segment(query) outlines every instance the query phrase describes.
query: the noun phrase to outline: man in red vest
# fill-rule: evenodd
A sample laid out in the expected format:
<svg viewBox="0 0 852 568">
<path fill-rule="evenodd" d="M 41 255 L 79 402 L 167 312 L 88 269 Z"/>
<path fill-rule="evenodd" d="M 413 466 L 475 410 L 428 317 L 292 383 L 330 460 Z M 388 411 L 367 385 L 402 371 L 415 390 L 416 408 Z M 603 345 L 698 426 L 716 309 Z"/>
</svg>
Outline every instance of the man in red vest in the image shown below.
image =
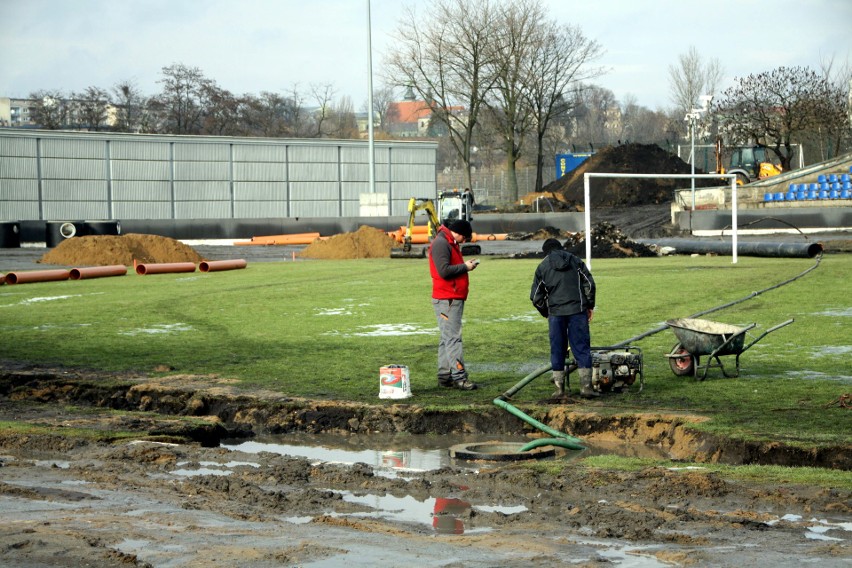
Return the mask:
<svg viewBox="0 0 852 568">
<path fill-rule="evenodd" d="M 459 244 L 472 239 L 472 228 L 469 222 L 464 220 L 455 220 L 447 226 L 441 225 L 429 248 L 430 271 L 433 285 L 432 300 L 440 333 L 438 349 L 438 385 L 465 390 L 473 390 L 477 388 L 476 384 L 469 380 L 464 362 L 462 336 L 462 316 L 469 289 L 469 280 L 468 273 L 476 268 L 478 260 L 464 261 Z"/>
</svg>

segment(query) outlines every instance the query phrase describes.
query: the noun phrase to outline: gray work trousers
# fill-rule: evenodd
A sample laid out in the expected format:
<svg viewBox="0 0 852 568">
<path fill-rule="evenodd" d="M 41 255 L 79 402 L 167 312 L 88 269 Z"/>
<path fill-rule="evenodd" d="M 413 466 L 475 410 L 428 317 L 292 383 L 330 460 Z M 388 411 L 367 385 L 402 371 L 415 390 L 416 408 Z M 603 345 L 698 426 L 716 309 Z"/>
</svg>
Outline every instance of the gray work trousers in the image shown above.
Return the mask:
<svg viewBox="0 0 852 568">
<path fill-rule="evenodd" d="M 432 298 L 432 301 L 440 334 L 438 349 L 438 382 L 460 381 L 468 377 L 464 362 L 462 336 L 462 320 L 465 302 L 461 300 L 440 300 Z"/>
</svg>

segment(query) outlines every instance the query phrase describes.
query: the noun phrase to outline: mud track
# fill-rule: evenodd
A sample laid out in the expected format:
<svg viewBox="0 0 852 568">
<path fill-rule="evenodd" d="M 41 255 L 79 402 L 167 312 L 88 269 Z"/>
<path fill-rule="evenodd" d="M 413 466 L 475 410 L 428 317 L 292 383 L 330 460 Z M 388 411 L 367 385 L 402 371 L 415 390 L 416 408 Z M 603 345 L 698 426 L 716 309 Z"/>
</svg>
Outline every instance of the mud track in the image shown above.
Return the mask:
<svg viewBox="0 0 852 568">
<path fill-rule="evenodd" d="M 299 432 L 396 432 L 445 434 L 455 432 L 528 433 L 517 419 L 498 409 L 437 413 L 406 405 L 362 405 L 289 399 L 277 393 L 241 391 L 213 377 L 170 377 L 168 381 L 52 369 L 16 369 L 0 374 L 0 421 L 17 421 L 19 429 L 0 428 L 0 503 L 5 517 L 0 533 L 0 566 L 202 566 L 217 565 L 266 566 L 342 565 L 549 566 L 570 562 L 574 565 L 690 566 L 801 565 L 804 560 L 826 566 L 849 566 L 852 496 L 845 490 L 729 481 L 701 469 L 646 468 L 632 473 L 551 464 L 550 471 L 492 462 L 388 476 L 367 464 L 341 465 L 267 453 L 245 454 L 218 447 L 222 437 Z M 699 462 L 809 464 L 849 469 L 848 451 L 809 452 L 779 445 L 756 446 L 698 435 L 687 426 L 699 417 L 658 415 L 600 416 L 560 406 L 541 409 L 535 418 L 589 441 L 623 441 L 663 448 L 673 459 Z M 377 513 L 367 503 L 392 498 L 435 506 L 431 518 L 420 524 Z M 227 468 L 231 475 L 207 474 L 181 476 L 177 469 Z M 438 500 L 458 505 L 438 511 Z M 439 531 L 446 523 L 464 530 Z"/>
</svg>

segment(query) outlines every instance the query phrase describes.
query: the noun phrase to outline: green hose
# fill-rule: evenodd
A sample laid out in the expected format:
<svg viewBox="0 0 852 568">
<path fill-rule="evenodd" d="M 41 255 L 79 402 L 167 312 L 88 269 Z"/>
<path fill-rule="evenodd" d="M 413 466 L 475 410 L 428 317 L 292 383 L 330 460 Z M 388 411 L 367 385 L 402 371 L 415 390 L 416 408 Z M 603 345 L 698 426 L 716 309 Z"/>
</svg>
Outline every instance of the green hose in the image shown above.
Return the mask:
<svg viewBox="0 0 852 568">
<path fill-rule="evenodd" d="M 563 447 L 574 450 L 581 450 L 586 448 L 570 440 L 563 438 L 540 438 L 532 441 L 521 447 L 518 451 L 523 452 L 544 446 L 552 446 Z"/>
<path fill-rule="evenodd" d="M 536 420 L 502 399 L 498 398 L 492 402 L 497 406 L 507 411 L 538 429 L 558 439 L 558 444 L 554 443 L 549 445 L 558 445 L 572 449 L 580 450 L 585 449 L 581 440 L 560 432 Z M 548 445 L 543 443 L 537 443 L 542 441 L 540 439 L 523 446 L 520 451 L 525 451 L 539 445 Z"/>
</svg>

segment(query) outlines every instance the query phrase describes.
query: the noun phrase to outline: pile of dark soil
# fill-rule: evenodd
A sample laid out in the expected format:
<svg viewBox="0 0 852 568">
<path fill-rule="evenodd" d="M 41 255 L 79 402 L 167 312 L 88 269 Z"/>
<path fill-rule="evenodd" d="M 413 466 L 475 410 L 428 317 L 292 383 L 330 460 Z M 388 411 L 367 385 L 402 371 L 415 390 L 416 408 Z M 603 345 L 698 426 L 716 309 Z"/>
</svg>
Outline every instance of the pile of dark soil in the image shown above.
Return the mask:
<svg viewBox="0 0 852 568">
<path fill-rule="evenodd" d="M 596 258 L 614 258 L 651 257 L 658 256 L 656 252 L 647 245 L 633 241 L 619 228 L 608 222 L 601 222 L 592 227 L 592 255 Z M 563 243 L 563 247 L 568 251 L 581 258 L 585 258 L 586 252 L 586 240 L 584 231 L 572 234 L 567 234 L 567 239 Z M 515 254 L 512 258 L 544 258 L 543 252 L 539 252 Z M 558 231 L 547 236 L 545 230 L 540 230 L 538 234 L 545 238 L 559 238 L 566 236 Z"/>
<path fill-rule="evenodd" d="M 131 266 L 134 262 L 147 263 L 201 262 L 206 260 L 191 247 L 171 238 L 154 235 L 129 233 L 121 236 L 105 235 L 96 235 L 68 238 L 42 256 L 38 263 L 72 266 L 103 266 L 120 265 Z"/>
<path fill-rule="evenodd" d="M 658 254 L 646 245 L 633 241 L 618 228 L 609 223 L 603 222 L 592 227 L 592 256 L 598 258 L 654 257 Z M 586 241 L 584 233 L 576 233 L 563 243 L 564 249 L 584 259 L 586 252 Z"/>
<path fill-rule="evenodd" d="M 676 156 L 667 152 L 658 146 L 632 143 L 613 147 L 605 147 L 593 155 L 575 170 L 542 188 L 543 193 L 551 194 L 568 207 L 582 208 L 584 201 L 584 173 L 678 174 L 691 174 L 691 166 Z M 690 182 L 684 179 L 646 178 L 591 178 L 590 183 L 590 198 L 592 207 L 614 207 L 666 203 L 671 201 L 674 190 L 689 186 Z M 696 187 L 718 186 L 720 182 L 713 180 L 696 180 Z M 704 173 L 696 168 L 695 173 Z"/>
</svg>

